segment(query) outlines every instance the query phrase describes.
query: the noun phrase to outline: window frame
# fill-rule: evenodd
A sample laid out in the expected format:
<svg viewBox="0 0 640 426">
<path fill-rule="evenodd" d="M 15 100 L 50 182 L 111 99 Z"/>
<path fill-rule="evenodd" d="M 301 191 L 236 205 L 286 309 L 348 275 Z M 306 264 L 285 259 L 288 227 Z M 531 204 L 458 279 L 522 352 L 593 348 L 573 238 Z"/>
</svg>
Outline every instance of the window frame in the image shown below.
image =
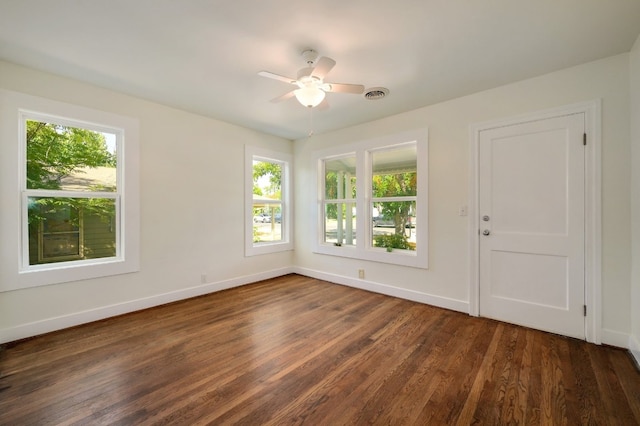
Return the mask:
<svg viewBox="0 0 640 426">
<path fill-rule="evenodd" d="M 315 210 L 317 231 L 313 249 L 314 253 L 357 259 L 428 269 L 428 130 L 424 128 L 362 141 L 314 152 L 313 158 L 316 164 L 316 179 L 317 183 L 316 194 L 317 206 Z M 420 224 L 416 237 L 416 250 L 407 250 L 395 249 L 390 252 L 383 248 L 373 246 L 373 231 L 372 156 L 373 152 L 398 148 L 414 143 L 416 147 L 417 177 L 416 214 L 416 223 Z M 337 245 L 325 242 L 325 222 L 324 211 L 327 200 L 325 198 L 325 178 L 324 161 L 356 154 L 356 198 L 354 199 L 356 207 L 356 245 Z"/>
<path fill-rule="evenodd" d="M 292 180 L 292 156 L 286 153 L 246 145 L 245 150 L 245 212 L 244 216 L 245 228 L 245 257 L 293 250 L 293 209 L 291 200 Z M 253 241 L 254 214 L 253 185 L 253 160 L 280 164 L 282 168 L 281 173 L 281 199 L 270 204 L 280 204 L 281 218 L 281 240 L 256 242 Z M 272 223 L 275 219 L 271 217 Z"/>
<path fill-rule="evenodd" d="M 139 271 L 139 161 L 138 120 L 133 118 L 11 91 L 0 90 L 0 136 L 11 146 L 2 152 L 7 154 L 0 164 L 16 177 L 0 185 L 0 196 L 7 201 L 7 211 L 2 213 L 2 224 L 0 230 L 7 237 L 0 243 L 3 254 L 0 264 L 4 272 L 0 281 L 0 291 L 6 291 L 115 275 Z M 106 197 L 115 199 L 116 217 L 116 243 L 118 248 L 114 257 L 75 260 L 29 265 L 28 197 L 105 198 L 105 192 L 28 189 L 26 182 L 26 120 L 39 120 L 69 126 L 116 134 L 117 174 L 117 190 Z M 2 177 L 8 177 L 8 173 L 3 172 Z"/>
</svg>

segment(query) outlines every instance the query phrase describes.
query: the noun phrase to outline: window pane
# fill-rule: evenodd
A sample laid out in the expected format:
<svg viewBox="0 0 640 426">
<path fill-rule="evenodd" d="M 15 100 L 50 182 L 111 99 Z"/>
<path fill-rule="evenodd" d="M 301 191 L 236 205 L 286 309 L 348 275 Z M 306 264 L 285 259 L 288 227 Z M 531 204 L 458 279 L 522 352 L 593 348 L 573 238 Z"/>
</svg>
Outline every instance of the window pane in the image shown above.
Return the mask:
<svg viewBox="0 0 640 426">
<path fill-rule="evenodd" d="M 374 202 L 372 206 L 372 243 L 374 247 L 385 247 L 390 251 L 394 249 L 416 250 L 416 236 L 418 231 L 418 227 L 416 221 L 416 201 L 402 201 L 400 202 Z"/>
<path fill-rule="evenodd" d="M 278 203 L 282 198 L 283 165 L 279 162 L 255 159 L 254 156 L 253 165 L 253 243 L 278 242 L 283 240 L 282 229 L 282 204 Z"/>
<path fill-rule="evenodd" d="M 84 191 L 116 191 L 116 134 L 104 133 L 91 130 L 31 120 L 26 120 L 26 167 L 27 189 L 38 189 Z"/>
<path fill-rule="evenodd" d="M 115 207 L 115 199 L 99 198 L 67 198 L 45 197 L 28 197 L 29 265 L 77 260 L 103 258 L 116 256 Z"/>
<path fill-rule="evenodd" d="M 253 210 L 254 215 L 253 216 L 253 243 L 282 241 L 282 223 L 281 204 L 268 204 L 254 203 Z"/>
<path fill-rule="evenodd" d="M 356 170 L 355 165 L 356 161 L 355 156 L 350 156 L 337 159 L 324 160 L 325 196 L 326 200 L 345 199 L 352 199 L 356 197 Z"/>
<path fill-rule="evenodd" d="M 324 227 L 325 233 L 324 243 L 332 243 L 336 245 L 356 245 L 356 205 L 354 201 L 348 203 L 327 203 L 325 206 L 325 225 Z"/>
<path fill-rule="evenodd" d="M 405 196 L 416 196 L 417 192 L 417 162 L 416 149 L 415 145 L 409 145 L 401 148 L 377 151 L 372 152 L 372 194 L 374 198 Z"/>
<path fill-rule="evenodd" d="M 254 201 L 257 199 L 267 201 L 282 200 L 281 188 L 282 186 L 282 164 L 275 162 L 253 160 L 253 187 Z"/>
</svg>

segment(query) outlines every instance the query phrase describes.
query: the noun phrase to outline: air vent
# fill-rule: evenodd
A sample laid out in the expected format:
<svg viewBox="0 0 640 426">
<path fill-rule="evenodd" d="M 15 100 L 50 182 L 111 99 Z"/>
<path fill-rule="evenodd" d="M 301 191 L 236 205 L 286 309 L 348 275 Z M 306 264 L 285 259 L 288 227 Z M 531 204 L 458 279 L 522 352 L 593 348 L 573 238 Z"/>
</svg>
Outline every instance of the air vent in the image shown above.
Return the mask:
<svg viewBox="0 0 640 426">
<path fill-rule="evenodd" d="M 368 100 L 378 100 L 384 98 L 389 94 L 389 90 L 387 88 L 379 87 L 369 88 L 364 94 L 364 97 Z"/>
</svg>

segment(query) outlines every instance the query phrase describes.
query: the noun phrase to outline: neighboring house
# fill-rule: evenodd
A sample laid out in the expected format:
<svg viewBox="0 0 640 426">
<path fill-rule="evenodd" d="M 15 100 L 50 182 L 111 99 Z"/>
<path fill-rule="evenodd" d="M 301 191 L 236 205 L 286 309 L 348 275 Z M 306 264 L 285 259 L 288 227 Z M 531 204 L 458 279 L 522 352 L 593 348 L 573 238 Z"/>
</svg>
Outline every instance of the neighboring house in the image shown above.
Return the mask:
<svg viewBox="0 0 640 426">
<path fill-rule="evenodd" d="M 29 243 L 29 254 L 30 264 L 37 264 L 86 259 L 112 257 L 116 255 L 116 238 L 114 222 L 115 218 L 113 214 L 100 214 L 86 208 L 76 206 L 71 204 L 57 203 L 51 208 L 42 205 L 38 214 L 47 220 L 38 220 L 31 224 Z M 62 179 L 60 189 L 67 191 L 86 191 L 92 188 L 116 188 L 116 169 L 109 167 L 85 167 L 78 169 L 72 174 Z"/>
<path fill-rule="evenodd" d="M 116 188 L 116 167 L 102 167 L 85 167 L 79 168 L 72 174 L 66 177 L 61 180 L 61 190 L 85 191 L 89 188 L 93 187 L 110 188 Z"/>
</svg>

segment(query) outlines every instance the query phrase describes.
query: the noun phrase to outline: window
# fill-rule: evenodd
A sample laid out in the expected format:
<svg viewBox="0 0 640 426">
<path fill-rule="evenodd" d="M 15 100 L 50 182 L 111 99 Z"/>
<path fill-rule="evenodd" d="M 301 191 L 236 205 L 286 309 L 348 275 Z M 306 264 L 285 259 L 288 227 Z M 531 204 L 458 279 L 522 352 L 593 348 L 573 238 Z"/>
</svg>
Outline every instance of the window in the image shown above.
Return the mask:
<svg viewBox="0 0 640 426">
<path fill-rule="evenodd" d="M 427 267 L 427 141 L 426 130 L 392 136 L 317 153 L 319 183 L 318 194 L 319 237 L 315 249 L 318 253 L 357 258 L 423 268 Z"/>
<path fill-rule="evenodd" d="M 352 154 L 342 157 L 327 159 L 323 162 L 324 178 L 324 243 L 332 243 L 337 246 L 356 244 L 355 226 L 356 210 L 356 156 Z"/>
<path fill-rule="evenodd" d="M 371 160 L 371 182 L 372 192 L 371 196 L 372 228 L 371 239 L 372 247 L 381 247 L 390 252 L 396 249 L 403 250 L 416 250 L 418 229 L 416 225 L 417 185 L 417 160 L 416 143 L 372 151 L 369 153 Z"/>
<path fill-rule="evenodd" d="M 290 169 L 291 157 L 287 154 L 274 152 L 251 147 L 247 147 L 245 154 L 246 169 L 245 174 L 246 213 L 245 217 L 246 227 L 245 252 L 247 256 L 283 251 L 292 249 L 292 241 L 291 236 L 292 222 L 291 205 L 289 197 L 290 191 Z"/>
<path fill-rule="evenodd" d="M 117 150 L 118 130 L 108 131 L 98 131 L 65 124 L 59 118 L 23 113 L 24 145 L 26 149 L 24 201 L 27 205 L 27 221 L 28 243 L 23 245 L 25 252 L 24 266 L 116 257 L 120 249 L 116 236 L 120 220 L 117 216 L 117 204 L 121 197 L 117 183 Z"/>
<path fill-rule="evenodd" d="M 5 233 L 16 237 L 1 243 L 21 247 L 16 263 L 10 257 L 2 260 L 2 268 L 12 268 L 16 273 L 15 279 L 3 283 L 4 290 L 63 282 L 131 272 L 139 269 L 138 232 L 137 122 L 129 118 L 11 92 L 0 91 L 0 117 L 8 126 L 2 130 L 3 139 L 15 142 L 8 148 L 3 147 L 3 166 L 14 170 L 18 178 L 19 193 L 14 193 L 8 184 L 2 186 L 2 197 L 20 216 L 2 215 L 3 232 L 15 223 L 17 230 Z M 15 153 L 13 164 L 8 160 L 10 152 Z"/>
</svg>

